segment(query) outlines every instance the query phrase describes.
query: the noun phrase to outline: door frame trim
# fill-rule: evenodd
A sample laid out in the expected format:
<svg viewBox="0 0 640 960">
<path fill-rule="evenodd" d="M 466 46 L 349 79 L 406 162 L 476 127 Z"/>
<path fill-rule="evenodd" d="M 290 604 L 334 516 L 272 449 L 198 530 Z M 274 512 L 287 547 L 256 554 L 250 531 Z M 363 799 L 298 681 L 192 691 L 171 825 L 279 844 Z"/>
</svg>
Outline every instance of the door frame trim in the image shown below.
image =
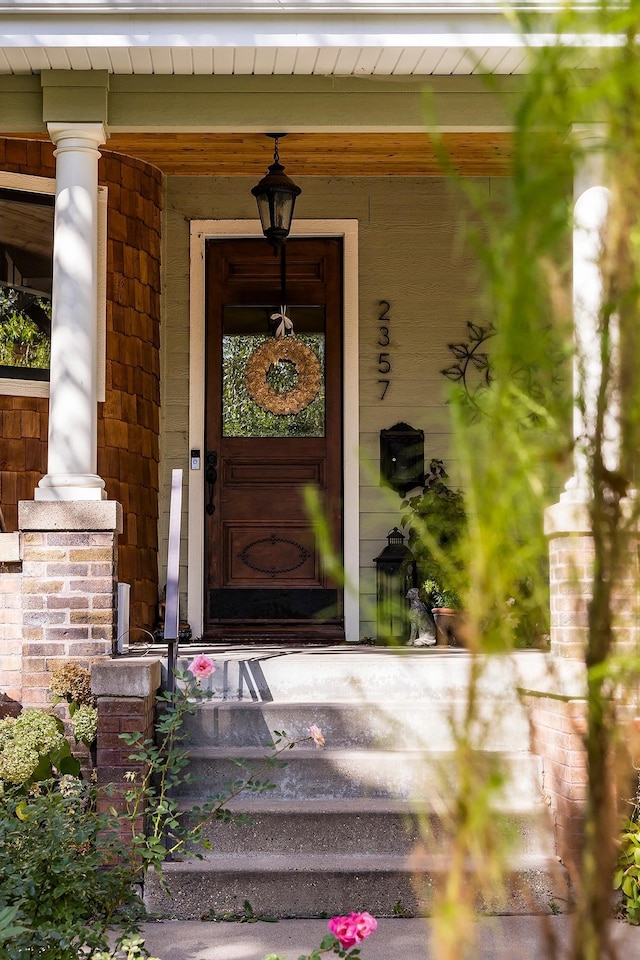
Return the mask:
<svg viewBox="0 0 640 960">
<path fill-rule="evenodd" d="M 344 607 L 345 637 L 348 642 L 359 642 L 359 601 L 359 360 L 358 313 L 358 220 L 294 220 L 291 232 L 292 237 L 339 237 L 343 239 L 343 481 L 344 496 L 343 517 L 343 553 L 345 573 Z M 187 603 L 188 619 L 195 637 L 202 636 L 204 624 L 204 550 L 205 360 L 206 318 L 205 313 L 205 246 L 208 239 L 254 238 L 263 236 L 259 222 L 247 220 L 192 220 L 190 227 L 190 316 L 189 449 L 201 450 L 200 470 L 188 470 L 188 542 Z"/>
</svg>

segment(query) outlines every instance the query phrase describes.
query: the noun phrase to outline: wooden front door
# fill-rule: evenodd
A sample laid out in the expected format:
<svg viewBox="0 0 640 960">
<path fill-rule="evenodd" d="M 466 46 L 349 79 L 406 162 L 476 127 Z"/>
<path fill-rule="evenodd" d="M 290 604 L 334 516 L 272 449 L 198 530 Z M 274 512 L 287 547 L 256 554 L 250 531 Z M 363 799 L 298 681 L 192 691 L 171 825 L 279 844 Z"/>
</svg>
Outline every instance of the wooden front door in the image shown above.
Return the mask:
<svg viewBox="0 0 640 960">
<path fill-rule="evenodd" d="M 265 239 L 213 240 L 207 243 L 207 308 L 205 504 L 206 543 L 205 635 L 213 639 L 336 640 L 344 636 L 342 594 L 338 584 L 327 575 L 304 500 L 305 487 L 317 489 L 334 551 L 342 553 L 342 241 L 338 239 L 290 239 L 287 243 L 287 315 L 292 321 L 297 344 L 291 344 L 292 356 L 266 361 L 279 322 L 270 318 L 280 310 L 280 262 Z"/>
</svg>

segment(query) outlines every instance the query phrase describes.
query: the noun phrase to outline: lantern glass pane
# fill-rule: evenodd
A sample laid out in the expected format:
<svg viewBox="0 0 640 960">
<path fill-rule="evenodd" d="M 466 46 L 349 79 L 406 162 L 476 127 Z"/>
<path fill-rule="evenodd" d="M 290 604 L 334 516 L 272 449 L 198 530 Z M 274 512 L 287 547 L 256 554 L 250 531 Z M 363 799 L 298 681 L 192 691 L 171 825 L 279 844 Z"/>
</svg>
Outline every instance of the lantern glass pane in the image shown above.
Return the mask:
<svg viewBox="0 0 640 960">
<path fill-rule="evenodd" d="M 259 215 L 263 232 L 270 228 L 270 207 L 268 194 L 259 194 L 256 198 Z"/>
<path fill-rule="evenodd" d="M 274 209 L 273 226 L 288 232 L 290 228 L 293 210 L 293 198 L 289 192 L 278 192 L 274 193 Z"/>
</svg>

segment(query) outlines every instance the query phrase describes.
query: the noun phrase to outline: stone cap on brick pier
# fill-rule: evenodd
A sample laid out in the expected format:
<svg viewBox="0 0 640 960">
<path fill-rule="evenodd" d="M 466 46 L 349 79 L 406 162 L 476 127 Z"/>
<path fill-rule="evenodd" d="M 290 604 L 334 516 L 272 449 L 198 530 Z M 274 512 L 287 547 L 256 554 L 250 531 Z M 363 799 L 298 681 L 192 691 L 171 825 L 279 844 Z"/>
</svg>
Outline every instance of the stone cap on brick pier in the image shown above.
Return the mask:
<svg viewBox="0 0 640 960">
<path fill-rule="evenodd" d="M 123 514 L 122 505 L 117 501 L 20 501 L 18 505 L 19 527 L 21 531 L 101 531 L 110 530 L 123 533 Z"/>
<path fill-rule="evenodd" d="M 92 664 L 91 674 L 91 688 L 94 695 L 99 697 L 132 698 L 143 698 L 153 695 L 160 686 L 161 682 L 161 660 L 143 657 L 135 658 L 104 660 Z"/>
</svg>

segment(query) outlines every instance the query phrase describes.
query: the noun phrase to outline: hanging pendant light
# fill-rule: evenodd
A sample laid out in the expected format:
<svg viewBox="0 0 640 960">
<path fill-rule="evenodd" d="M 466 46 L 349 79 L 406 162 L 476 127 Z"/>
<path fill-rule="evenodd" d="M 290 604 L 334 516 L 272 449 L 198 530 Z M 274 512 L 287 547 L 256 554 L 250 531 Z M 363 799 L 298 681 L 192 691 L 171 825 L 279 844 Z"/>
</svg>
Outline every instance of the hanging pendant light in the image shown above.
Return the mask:
<svg viewBox="0 0 640 960">
<path fill-rule="evenodd" d="M 283 246 L 289 234 L 296 200 L 302 191 L 284 172 L 284 167 L 280 162 L 278 149 L 279 139 L 287 135 L 282 133 L 270 133 L 266 135 L 274 139 L 274 161 L 263 178 L 250 192 L 256 199 L 263 232 L 266 238 L 276 251 Z"/>
</svg>

